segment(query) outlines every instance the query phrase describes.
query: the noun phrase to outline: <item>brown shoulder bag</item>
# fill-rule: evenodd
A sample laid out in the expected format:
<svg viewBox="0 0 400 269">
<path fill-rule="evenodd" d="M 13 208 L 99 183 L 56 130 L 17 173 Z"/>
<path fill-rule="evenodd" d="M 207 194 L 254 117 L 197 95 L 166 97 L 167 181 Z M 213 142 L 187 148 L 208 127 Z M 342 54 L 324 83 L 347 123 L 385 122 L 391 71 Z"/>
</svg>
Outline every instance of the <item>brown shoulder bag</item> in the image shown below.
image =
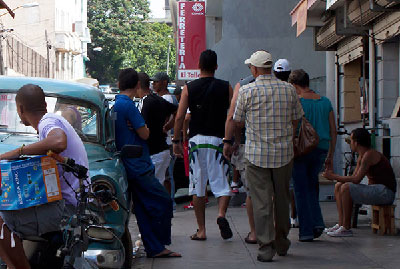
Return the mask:
<svg viewBox="0 0 400 269">
<path fill-rule="evenodd" d="M 314 150 L 317 146 L 319 142 L 319 137 L 317 133 L 309 121 L 303 116 L 301 120 L 301 123 L 299 132 L 298 136 L 295 137 L 293 142 L 294 144 L 294 152 L 295 158 L 300 157 L 309 153 Z"/>
</svg>

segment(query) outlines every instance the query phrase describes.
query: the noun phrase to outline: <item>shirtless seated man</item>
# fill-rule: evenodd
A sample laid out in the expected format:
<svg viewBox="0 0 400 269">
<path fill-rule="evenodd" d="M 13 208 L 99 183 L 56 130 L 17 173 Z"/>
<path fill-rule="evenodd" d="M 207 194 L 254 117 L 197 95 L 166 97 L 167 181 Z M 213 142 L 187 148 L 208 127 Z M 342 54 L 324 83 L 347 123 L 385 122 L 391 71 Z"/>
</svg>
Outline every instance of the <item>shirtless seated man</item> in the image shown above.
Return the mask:
<svg viewBox="0 0 400 269">
<path fill-rule="evenodd" d="M 334 174 L 328 170 L 324 172 L 323 176 L 330 180 L 336 180 L 335 191 L 335 195 L 339 218 L 339 223 L 330 228 L 326 229 L 328 235 L 334 237 L 346 237 L 354 235 L 350 228 L 353 203 L 357 204 L 378 205 L 385 205 L 392 204 L 395 198 L 396 186 L 396 182 L 394 173 L 390 163 L 386 157 L 381 153 L 371 148 L 371 138 L 369 132 L 365 129 L 359 128 L 352 131 L 350 139 L 351 139 L 350 146 L 352 151 L 358 153 L 358 158 L 357 165 L 352 176 L 341 176 Z M 368 185 L 359 184 L 366 175 L 368 179 Z"/>
</svg>

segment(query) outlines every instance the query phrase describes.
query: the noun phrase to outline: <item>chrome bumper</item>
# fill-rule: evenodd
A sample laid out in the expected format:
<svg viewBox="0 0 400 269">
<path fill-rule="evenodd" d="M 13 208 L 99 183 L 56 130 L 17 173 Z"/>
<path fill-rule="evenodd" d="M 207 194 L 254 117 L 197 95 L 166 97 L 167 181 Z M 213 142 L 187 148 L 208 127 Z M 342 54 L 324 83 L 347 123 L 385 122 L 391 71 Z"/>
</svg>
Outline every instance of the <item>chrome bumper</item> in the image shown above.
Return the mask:
<svg viewBox="0 0 400 269">
<path fill-rule="evenodd" d="M 84 257 L 94 262 L 98 265 L 99 268 L 122 268 L 125 260 L 125 255 L 123 251 L 121 250 L 86 250 L 88 251 L 84 252 Z"/>
</svg>

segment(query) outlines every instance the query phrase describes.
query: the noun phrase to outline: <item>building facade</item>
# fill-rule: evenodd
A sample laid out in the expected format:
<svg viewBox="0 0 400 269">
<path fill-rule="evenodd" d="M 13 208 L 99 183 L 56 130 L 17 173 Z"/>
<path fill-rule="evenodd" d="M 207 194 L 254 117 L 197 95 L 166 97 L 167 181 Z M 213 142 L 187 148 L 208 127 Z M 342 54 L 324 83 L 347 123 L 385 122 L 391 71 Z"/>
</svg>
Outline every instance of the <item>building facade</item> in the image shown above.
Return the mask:
<svg viewBox="0 0 400 269">
<path fill-rule="evenodd" d="M 365 127 L 373 133 L 375 148 L 391 160 L 397 179 L 396 208 L 395 213 L 396 227 L 400 229 L 400 121 L 399 102 L 400 84 L 399 76 L 400 56 L 400 7 L 398 1 L 390 0 L 300 0 L 291 13 L 293 24 L 306 23 L 309 29 L 313 29 L 314 50 L 326 52 L 327 63 L 326 67 L 327 89 L 327 95 L 335 106 L 338 124 L 341 129 L 350 131 L 358 127 Z M 350 150 L 343 137 L 339 137 L 335 160 L 338 170 L 344 167 L 344 154 Z M 302 6 L 307 6 L 307 12 L 300 12 Z"/>
<path fill-rule="evenodd" d="M 275 60 L 286 57 L 290 62 L 293 69 L 303 68 L 310 74 L 314 89 L 324 94 L 325 90 L 325 53 L 314 51 L 312 44 L 312 30 L 307 30 L 299 39 L 294 35 L 295 31 L 290 30 L 290 23 L 288 14 L 297 1 L 293 0 L 254 0 L 250 1 L 236 0 L 206 0 L 206 44 L 207 48 L 215 50 L 218 56 L 218 68 L 216 76 L 229 81 L 232 85 L 250 74 L 248 69 L 244 62 L 254 52 L 261 49 L 268 50 Z M 177 0 L 170 0 L 172 22 L 176 24 Z"/>
<path fill-rule="evenodd" d="M 3 34 L 2 51 L 5 75 L 19 75 L 48 77 L 66 80 L 75 80 L 86 76 L 85 67 L 85 61 L 87 61 L 87 44 L 90 43 L 90 32 L 87 26 L 87 0 L 38 0 L 29 4 L 26 0 L 15 0 L 9 3 L 10 8 L 14 10 L 15 18 L 8 16 L 0 16 L 2 26 L 4 30 Z"/>
</svg>

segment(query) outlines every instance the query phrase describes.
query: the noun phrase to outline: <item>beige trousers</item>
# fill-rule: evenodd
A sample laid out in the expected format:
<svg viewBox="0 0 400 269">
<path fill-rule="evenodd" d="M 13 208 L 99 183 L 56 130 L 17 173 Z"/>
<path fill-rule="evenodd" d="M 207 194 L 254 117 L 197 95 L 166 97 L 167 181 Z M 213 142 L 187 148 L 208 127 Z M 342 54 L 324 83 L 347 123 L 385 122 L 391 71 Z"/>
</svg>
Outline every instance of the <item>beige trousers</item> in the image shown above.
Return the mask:
<svg viewBox="0 0 400 269">
<path fill-rule="evenodd" d="M 257 240 L 260 246 L 259 251 L 262 256 L 273 255 L 271 251 L 279 253 L 277 254 L 285 255 L 291 243 L 287 238 L 290 229 L 289 210 L 290 197 L 289 194 L 289 183 L 292 173 L 293 161 L 283 167 L 277 168 L 262 168 L 254 165 L 247 161 L 246 164 L 246 179 L 247 179 L 253 204 L 254 216 Z"/>
</svg>

